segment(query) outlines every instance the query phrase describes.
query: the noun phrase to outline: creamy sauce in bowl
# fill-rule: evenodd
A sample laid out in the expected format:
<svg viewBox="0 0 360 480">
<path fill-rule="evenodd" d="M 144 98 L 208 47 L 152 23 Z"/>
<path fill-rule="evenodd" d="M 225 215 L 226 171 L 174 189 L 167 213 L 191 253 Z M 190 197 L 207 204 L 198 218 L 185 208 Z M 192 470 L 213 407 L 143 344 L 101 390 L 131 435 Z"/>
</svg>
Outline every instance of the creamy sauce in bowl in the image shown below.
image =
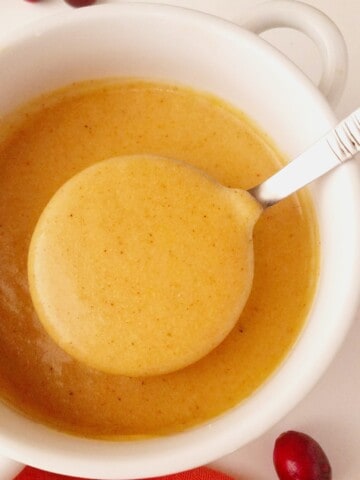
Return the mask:
<svg viewBox="0 0 360 480">
<path fill-rule="evenodd" d="M 41 97 L 4 122 L 0 129 L 0 323 L 0 393 L 5 401 L 31 417 L 59 429 L 85 436 L 108 438 L 161 434 L 183 430 L 218 415 L 239 403 L 260 386 L 282 361 L 298 337 L 312 302 L 317 279 L 319 250 L 316 220 L 309 197 L 303 192 L 286 200 L 263 214 L 254 228 L 254 279 L 250 295 L 236 325 L 219 345 L 198 361 L 173 373 L 133 378 L 129 376 L 106 374 L 85 366 L 56 345 L 40 323 L 32 303 L 27 282 L 27 259 L 31 237 L 42 213 L 54 194 L 73 176 L 102 160 L 120 155 L 149 154 L 174 158 L 199 168 L 227 187 L 247 189 L 269 176 L 279 168 L 283 159 L 271 142 L 246 116 L 214 97 L 185 88 L 152 82 L 111 80 L 84 82 Z"/>
</svg>

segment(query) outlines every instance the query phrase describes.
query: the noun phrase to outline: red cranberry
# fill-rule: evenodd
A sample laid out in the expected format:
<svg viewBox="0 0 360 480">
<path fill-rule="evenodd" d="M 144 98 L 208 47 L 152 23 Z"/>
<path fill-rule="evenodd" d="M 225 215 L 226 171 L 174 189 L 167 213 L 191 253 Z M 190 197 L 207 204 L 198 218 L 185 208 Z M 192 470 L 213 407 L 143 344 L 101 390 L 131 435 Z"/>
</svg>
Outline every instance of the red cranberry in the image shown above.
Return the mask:
<svg viewBox="0 0 360 480">
<path fill-rule="evenodd" d="M 289 431 L 280 435 L 276 440 L 274 448 L 273 457 L 274 465 L 277 473 L 280 480 L 331 480 L 332 476 L 331 467 L 328 458 L 318 443 L 312 438 L 306 434 L 294 431 Z"/>
<path fill-rule="evenodd" d="M 83 7 L 92 5 L 96 3 L 96 0 L 65 0 L 65 2 L 74 7 Z"/>
</svg>

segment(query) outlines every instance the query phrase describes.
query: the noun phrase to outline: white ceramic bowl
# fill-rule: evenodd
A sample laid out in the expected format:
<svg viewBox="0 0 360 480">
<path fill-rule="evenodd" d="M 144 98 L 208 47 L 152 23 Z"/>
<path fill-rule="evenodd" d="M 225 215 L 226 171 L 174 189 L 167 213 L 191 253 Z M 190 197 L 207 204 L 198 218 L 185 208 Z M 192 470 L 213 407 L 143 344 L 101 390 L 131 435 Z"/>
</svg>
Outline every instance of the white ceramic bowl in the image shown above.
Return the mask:
<svg viewBox="0 0 360 480">
<path fill-rule="evenodd" d="M 209 15 L 174 7 L 145 4 L 122 4 L 85 8 L 62 15 L 50 17 L 6 38 L 0 52 L 0 112 L 6 113 L 33 96 L 76 80 L 119 75 L 172 81 L 215 93 L 251 116 L 291 158 L 303 150 L 331 127 L 336 121 L 324 94 L 333 102 L 341 93 L 346 69 L 346 52 L 341 36 L 335 26 L 320 12 L 298 2 L 282 0 L 269 2 L 254 9 L 243 22 L 256 33 L 268 28 L 287 25 L 304 31 L 316 41 L 322 51 L 324 69 L 320 87 L 323 94 L 286 58 L 255 34 L 234 24 Z M 229 412 L 198 427 L 179 434 L 137 442 L 108 442 L 83 439 L 60 433 L 23 417 L 0 402 L 0 454 L 20 462 L 59 473 L 98 479 L 128 479 L 155 476 L 180 471 L 206 463 L 234 451 L 263 433 L 289 411 L 313 386 L 330 362 L 345 335 L 356 309 L 359 279 L 360 214 L 359 209 L 359 178 L 356 166 L 352 164 L 338 169 L 317 183 L 313 188 L 320 228 L 322 254 L 320 279 L 316 298 L 305 329 L 291 352 L 276 373 L 251 397 Z M 3 462 L 2 480 L 6 479 L 6 466 Z"/>
</svg>

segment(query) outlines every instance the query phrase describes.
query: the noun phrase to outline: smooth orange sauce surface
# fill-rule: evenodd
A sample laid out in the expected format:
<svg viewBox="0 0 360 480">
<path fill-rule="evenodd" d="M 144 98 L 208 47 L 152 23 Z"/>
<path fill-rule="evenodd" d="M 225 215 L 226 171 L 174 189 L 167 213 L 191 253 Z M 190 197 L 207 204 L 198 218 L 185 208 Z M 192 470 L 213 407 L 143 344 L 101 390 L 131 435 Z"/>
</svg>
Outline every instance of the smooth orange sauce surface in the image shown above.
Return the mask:
<svg viewBox="0 0 360 480">
<path fill-rule="evenodd" d="M 30 298 L 27 280 L 27 254 L 32 233 L 44 207 L 59 188 L 75 174 L 99 161 L 116 156 L 142 153 L 172 157 L 196 166 L 208 173 L 225 186 L 247 189 L 265 179 L 280 166 L 281 158 L 266 137 L 259 132 L 246 117 L 213 97 L 183 88 L 141 81 L 94 81 L 72 86 L 37 100 L 12 119 L 13 127 L 4 121 L 0 129 L 0 327 L 0 391 L 5 400 L 32 417 L 61 429 L 83 435 L 109 437 L 128 435 L 154 435 L 183 429 L 220 414 L 251 394 L 275 369 L 296 340 L 310 306 L 317 278 L 318 252 L 317 228 L 311 205 L 304 194 L 295 196 L 266 211 L 257 223 L 254 234 L 255 273 L 252 292 L 236 326 L 221 344 L 201 360 L 174 373 L 140 378 L 105 374 L 86 367 L 75 360 L 54 344 L 38 320 Z"/>
<path fill-rule="evenodd" d="M 116 157 L 99 162 L 75 175 L 58 190 L 45 208 L 34 231 L 29 250 L 28 277 L 31 297 L 39 319 L 55 342 L 73 357 L 91 367 L 107 373 L 136 377 L 170 373 L 195 363 L 220 344 L 236 324 L 250 293 L 253 279 L 253 229 L 262 209 L 255 199 L 246 191 L 226 188 L 198 169 L 177 160 L 143 154 Z"/>
</svg>

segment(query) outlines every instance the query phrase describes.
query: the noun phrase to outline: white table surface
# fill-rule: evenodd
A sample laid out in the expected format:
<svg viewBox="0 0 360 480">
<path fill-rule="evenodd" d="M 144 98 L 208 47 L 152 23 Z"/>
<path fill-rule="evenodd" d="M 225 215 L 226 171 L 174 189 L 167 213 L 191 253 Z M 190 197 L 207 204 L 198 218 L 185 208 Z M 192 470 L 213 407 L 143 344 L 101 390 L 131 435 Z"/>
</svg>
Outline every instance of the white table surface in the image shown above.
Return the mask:
<svg viewBox="0 0 360 480">
<path fill-rule="evenodd" d="M 273 443 L 278 434 L 289 429 L 301 430 L 313 436 L 321 443 L 332 463 L 334 480 L 360 480 L 360 318 L 356 318 L 342 348 L 324 376 L 308 396 L 286 417 L 258 440 L 230 455 L 215 462 L 213 466 L 230 474 L 237 480 L 269 480 L 277 478 L 272 465 L 272 455 Z M 344 93 L 335 110 L 340 118 L 360 106 L 360 0 L 308 0 L 305 2 L 320 9 L 333 19 L 343 33 L 349 52 L 349 74 Z M 37 4 L 28 3 L 23 0 L 0 0 L 0 40 L 2 34 L 43 16 L 57 13 L 71 8 L 61 0 L 44 0 Z M 300 33 L 284 29 L 266 33 L 264 37 L 288 55 L 315 81 L 319 78 L 320 70 L 317 50 L 310 40 Z M 170 3 L 206 11 L 232 20 L 240 19 L 243 12 L 256 3 L 254 0 L 168 0 L 161 3 Z M 118 3 L 122 0 L 102 0 L 101 3 Z"/>
</svg>

